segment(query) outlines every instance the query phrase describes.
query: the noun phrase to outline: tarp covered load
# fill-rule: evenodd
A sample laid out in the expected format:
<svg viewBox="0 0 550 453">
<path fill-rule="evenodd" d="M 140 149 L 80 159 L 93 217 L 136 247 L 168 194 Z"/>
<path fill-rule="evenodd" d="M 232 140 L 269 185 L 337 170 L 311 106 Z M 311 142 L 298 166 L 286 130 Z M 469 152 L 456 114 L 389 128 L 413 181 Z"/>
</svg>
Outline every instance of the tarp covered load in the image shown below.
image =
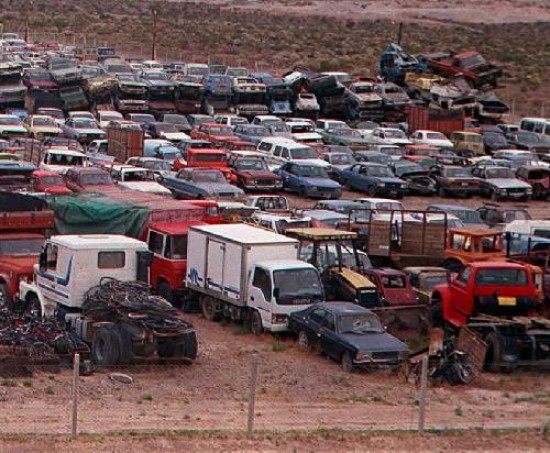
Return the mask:
<svg viewBox="0 0 550 453">
<path fill-rule="evenodd" d="M 93 233 L 120 234 L 138 238 L 140 237 L 147 223 L 150 212 L 149 208 L 130 203 L 124 203 L 118 200 L 114 200 L 103 194 L 95 193 L 88 193 L 59 197 L 53 197 L 47 200 L 48 204 L 55 212 L 55 229 L 60 234 L 89 234 Z"/>
</svg>

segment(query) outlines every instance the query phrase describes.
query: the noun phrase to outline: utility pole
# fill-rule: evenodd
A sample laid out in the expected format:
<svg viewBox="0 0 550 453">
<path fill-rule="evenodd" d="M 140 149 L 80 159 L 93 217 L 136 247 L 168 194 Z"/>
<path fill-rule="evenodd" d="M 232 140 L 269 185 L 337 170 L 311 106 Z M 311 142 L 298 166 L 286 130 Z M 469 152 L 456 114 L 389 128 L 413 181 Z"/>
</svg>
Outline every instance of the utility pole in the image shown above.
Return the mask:
<svg viewBox="0 0 550 453">
<path fill-rule="evenodd" d="M 153 22 L 152 39 L 151 59 L 156 61 L 156 49 L 157 27 L 157 22 L 158 10 L 155 8 L 153 8 L 152 11 Z"/>
<path fill-rule="evenodd" d="M 28 42 L 30 15 L 32 11 L 33 13 L 34 7 L 34 2 L 33 0 L 29 0 L 28 5 L 26 9 L 25 22 L 25 29 L 24 38 L 25 42 Z"/>
</svg>

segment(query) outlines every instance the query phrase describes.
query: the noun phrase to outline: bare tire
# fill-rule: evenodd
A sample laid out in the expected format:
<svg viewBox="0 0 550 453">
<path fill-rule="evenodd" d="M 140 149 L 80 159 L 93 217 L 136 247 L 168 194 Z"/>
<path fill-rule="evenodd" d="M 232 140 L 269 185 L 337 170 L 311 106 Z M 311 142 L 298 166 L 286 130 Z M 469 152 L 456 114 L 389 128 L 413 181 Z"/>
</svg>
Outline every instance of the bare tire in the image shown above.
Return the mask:
<svg viewBox="0 0 550 453">
<path fill-rule="evenodd" d="M 341 363 L 342 369 L 346 372 L 352 372 L 353 368 L 353 360 L 349 352 L 346 352 L 342 354 L 341 359 Z"/>
<path fill-rule="evenodd" d="M 369 186 L 367 192 L 370 197 L 376 197 L 376 187 L 374 186 Z"/>
<path fill-rule="evenodd" d="M 256 310 L 255 310 L 251 312 L 250 317 L 250 329 L 253 334 L 258 335 L 259 335 L 263 333 L 263 326 L 261 317 L 260 313 Z"/>
<path fill-rule="evenodd" d="M 163 282 L 159 284 L 158 289 L 158 294 L 172 304 L 173 304 L 173 293 L 172 289 L 168 283 L 167 282 Z"/>
<path fill-rule="evenodd" d="M 307 351 L 311 350 L 311 348 L 307 334 L 305 330 L 300 330 L 298 336 L 298 345 L 302 350 Z"/>
<path fill-rule="evenodd" d="M 217 302 L 211 297 L 205 296 L 201 301 L 201 305 L 202 313 L 205 318 L 210 321 L 216 321 L 219 319 L 219 315 L 217 307 Z"/>
<path fill-rule="evenodd" d="M 101 366 L 111 366 L 117 364 L 119 360 L 120 348 L 119 337 L 113 329 L 107 328 L 99 328 L 93 338 L 91 352 L 94 363 Z"/>
<path fill-rule="evenodd" d="M 11 298 L 10 298 L 8 289 L 7 285 L 2 283 L 1 285 L 0 283 L 0 309 L 7 308 L 11 307 Z"/>
</svg>

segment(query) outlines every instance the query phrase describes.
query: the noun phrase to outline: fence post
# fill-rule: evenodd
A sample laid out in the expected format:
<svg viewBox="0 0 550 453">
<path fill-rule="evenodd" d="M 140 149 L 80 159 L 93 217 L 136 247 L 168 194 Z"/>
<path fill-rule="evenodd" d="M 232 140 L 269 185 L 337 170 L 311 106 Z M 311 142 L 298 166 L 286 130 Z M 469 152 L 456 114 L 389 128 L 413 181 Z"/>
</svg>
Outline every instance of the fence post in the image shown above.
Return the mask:
<svg viewBox="0 0 550 453">
<path fill-rule="evenodd" d="M 255 406 L 256 386 L 257 378 L 258 358 L 255 354 L 252 359 L 251 366 L 251 373 L 249 386 L 248 411 L 247 431 L 247 435 L 250 436 L 253 434 L 254 416 Z"/>
<path fill-rule="evenodd" d="M 78 394 L 77 389 L 79 374 L 79 353 L 74 353 L 73 366 L 72 401 L 72 425 L 71 436 L 74 441 L 77 436 L 77 430 L 78 408 Z"/>
<path fill-rule="evenodd" d="M 422 359 L 421 378 L 420 386 L 419 405 L 418 433 L 423 434 L 424 430 L 425 419 L 426 399 L 427 384 L 428 372 L 428 362 L 429 358 L 427 355 Z"/>
</svg>

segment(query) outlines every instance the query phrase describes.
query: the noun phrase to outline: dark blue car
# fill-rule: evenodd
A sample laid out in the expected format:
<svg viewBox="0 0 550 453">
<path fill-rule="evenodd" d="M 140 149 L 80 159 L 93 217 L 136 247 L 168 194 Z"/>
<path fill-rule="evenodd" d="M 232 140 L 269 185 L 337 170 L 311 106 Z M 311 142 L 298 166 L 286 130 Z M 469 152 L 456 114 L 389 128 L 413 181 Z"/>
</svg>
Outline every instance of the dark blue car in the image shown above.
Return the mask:
<svg viewBox="0 0 550 453">
<path fill-rule="evenodd" d="M 302 349 L 318 351 L 340 363 L 345 371 L 350 371 L 355 367 L 389 366 L 396 367 L 407 360 L 409 352 L 407 345 L 386 332 L 384 327 L 376 315 L 368 309 L 350 302 L 324 302 L 311 305 L 307 309 L 291 313 L 288 322 L 289 329 L 298 335 L 298 344 Z"/>
<path fill-rule="evenodd" d="M 394 175 L 390 168 L 381 164 L 371 163 L 358 163 L 340 172 L 340 177 L 344 187 L 350 190 L 358 190 L 367 193 L 370 197 L 383 196 L 388 196 L 398 198 L 402 198 L 407 189 L 407 182 Z"/>
<path fill-rule="evenodd" d="M 330 179 L 326 167 L 314 162 L 308 162 L 307 159 L 302 161 L 291 161 L 287 162 L 281 167 L 274 172 L 278 174 L 282 177 L 284 189 L 295 192 L 304 197 L 319 198 L 335 199 L 340 197 L 342 192 L 340 184 Z"/>
</svg>

